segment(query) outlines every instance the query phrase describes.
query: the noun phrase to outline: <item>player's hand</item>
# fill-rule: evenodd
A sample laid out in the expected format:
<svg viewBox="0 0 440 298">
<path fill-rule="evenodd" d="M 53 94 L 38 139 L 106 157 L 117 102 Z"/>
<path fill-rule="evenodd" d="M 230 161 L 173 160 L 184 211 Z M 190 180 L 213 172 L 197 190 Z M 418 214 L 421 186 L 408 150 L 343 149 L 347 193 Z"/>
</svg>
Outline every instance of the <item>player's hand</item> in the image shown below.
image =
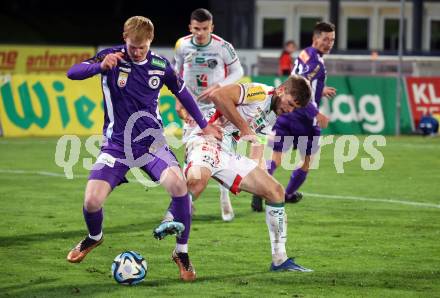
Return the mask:
<svg viewBox="0 0 440 298">
<path fill-rule="evenodd" d="M 196 123 L 194 119 L 189 115 L 187 115 L 184 120 L 184 122 L 188 124 L 188 125 L 192 127 L 192 126 L 196 126 Z"/>
<path fill-rule="evenodd" d="M 328 97 L 326 98 L 331 99 L 336 96 L 336 91 L 337 91 L 336 89 L 332 87 L 326 87 L 328 86 L 324 87 L 322 94 L 322 97 Z"/>
<path fill-rule="evenodd" d="M 325 129 L 323 128 L 328 128 L 329 118 L 323 114 L 319 112 L 316 117 L 318 124 L 319 127 Z"/>
<path fill-rule="evenodd" d="M 109 70 L 116 66 L 117 66 L 118 62 L 121 61 L 124 54 L 121 52 L 116 52 L 118 53 L 113 53 L 106 55 L 104 59 L 101 63 L 101 69 L 105 71 L 105 70 Z"/>
<path fill-rule="evenodd" d="M 244 141 L 250 142 L 252 146 L 253 145 L 260 145 L 260 143 L 257 136 L 253 131 L 250 130 L 246 132 L 240 134 L 240 139 Z"/>
<path fill-rule="evenodd" d="M 214 124 L 209 123 L 203 130 L 202 128 L 202 133 L 205 135 L 209 135 L 215 137 L 216 139 L 221 141 L 223 136 L 223 133 L 220 127 Z"/>
<path fill-rule="evenodd" d="M 221 87 L 218 83 L 211 86 L 202 92 L 197 98 L 197 100 L 210 100 L 211 97 L 214 91 L 220 88 Z"/>
</svg>

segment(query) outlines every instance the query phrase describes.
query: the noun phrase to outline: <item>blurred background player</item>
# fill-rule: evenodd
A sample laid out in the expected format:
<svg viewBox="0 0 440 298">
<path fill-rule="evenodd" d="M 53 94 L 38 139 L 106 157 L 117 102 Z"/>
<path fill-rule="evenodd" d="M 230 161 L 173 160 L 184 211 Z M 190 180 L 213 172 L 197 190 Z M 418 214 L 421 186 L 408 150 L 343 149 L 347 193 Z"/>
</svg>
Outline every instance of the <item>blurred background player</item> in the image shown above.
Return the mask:
<svg viewBox="0 0 440 298">
<path fill-rule="evenodd" d="M 278 75 L 281 76 L 286 76 L 290 75 L 293 69 L 293 61 L 292 54 L 297 50 L 297 46 L 295 42 L 292 40 L 288 40 L 284 45 L 284 47 L 279 59 L 279 66 Z"/>
<path fill-rule="evenodd" d="M 299 147 L 302 165 L 292 172 L 290 179 L 286 188 L 286 202 L 295 203 L 302 199 L 302 194 L 297 191 L 304 182 L 307 176 L 311 161 L 311 156 L 317 152 L 319 148 L 318 142 L 321 132 L 321 128 L 327 127 L 329 119 L 324 115 L 319 112 L 318 108 L 322 97 L 333 98 L 336 94 L 336 89 L 325 86 L 326 76 L 326 70 L 324 64 L 323 55 L 330 53 L 335 41 L 335 26 L 328 22 L 320 22 L 315 25 L 313 33 L 313 41 L 311 46 L 301 51 L 296 61 L 292 74 L 298 74 L 309 80 L 312 88 L 312 101 L 308 106 L 280 116 L 273 127 L 273 151 L 272 160 L 268 162 L 268 172 L 272 175 L 281 162 L 281 154 L 289 149 L 293 146 L 295 150 Z M 261 198 L 254 196 L 252 200 L 251 206 L 254 211 L 262 212 L 263 208 Z"/>
<path fill-rule="evenodd" d="M 198 98 L 197 102 L 203 114 L 209 118 L 208 112 L 213 108 L 213 103 L 206 100 L 212 92 L 221 87 L 238 81 L 243 75 L 243 70 L 235 50 L 232 45 L 218 36 L 212 33 L 214 28 L 213 17 L 209 10 L 200 8 L 193 11 L 190 18 L 189 30 L 191 34 L 181 38 L 176 42 L 175 51 L 175 69 L 182 77 L 187 87 L 194 98 Z M 230 221 L 234 218 L 234 214 L 229 195 L 229 190 L 220 185 L 220 198 L 222 219 L 225 221 Z M 184 122 L 183 133 L 184 142 L 189 133 L 193 130 L 195 123 L 182 106 L 177 100 L 175 109 Z"/>
<path fill-rule="evenodd" d="M 213 178 L 236 194 L 241 190 L 264 197 L 266 201 L 266 219 L 271 243 L 272 257 L 271 271 L 299 271 L 306 272 L 313 271 L 295 263 L 293 259 L 288 258 L 285 245 L 287 238 L 287 217 L 284 207 L 284 189 L 281 184 L 267 173 L 263 157 L 264 145 L 259 143 L 256 135 L 267 126 L 273 124 L 277 115 L 291 111 L 298 107 L 307 105 L 311 97 L 311 89 L 307 80 L 300 76 L 290 76 L 284 83 L 277 88 L 257 83 L 233 84 L 221 88 L 213 92 L 209 97 L 214 103 L 217 110 L 209 121 L 217 123 L 223 130 L 223 136 L 221 144 L 212 137 L 200 135 L 200 128 L 194 128 L 187 137 L 187 164 L 185 171 L 189 190 L 195 199 L 204 191 L 211 177 Z M 233 147 L 238 138 L 251 142 L 249 157 L 237 154 Z"/>
<path fill-rule="evenodd" d="M 204 133 L 219 134 L 212 126 L 208 125 L 192 97 L 184 86 L 184 82 L 176 75 L 174 70 L 166 59 L 153 53 L 149 49 L 154 36 L 154 26 L 148 18 L 136 16 L 128 19 L 124 24 L 123 37 L 125 44 L 100 51 L 95 57 L 73 66 L 68 70 L 68 78 L 75 80 L 82 80 L 100 74 L 105 104 L 105 112 L 103 132 L 105 139 L 99 156 L 90 173 L 85 192 L 83 212 L 89 235 L 68 253 L 67 260 L 74 263 L 81 262 L 88 253 L 103 242 L 102 224 L 103 220 L 103 204 L 113 189 L 121 183 L 127 182 L 125 175 L 130 168 L 138 167 L 148 174 L 152 180 L 160 182 L 173 199 L 169 209 L 177 222 L 161 224 L 155 231 L 161 236 L 168 233 L 181 233 L 172 256 L 179 268 L 181 279 L 189 281 L 195 279 L 195 271 L 188 257 L 188 241 L 191 224 L 190 199 L 184 178 L 177 160 L 165 141 L 160 115 L 157 114 L 159 90 L 165 84 L 184 106 Z M 145 136 L 145 131 L 153 132 Z M 127 126 L 133 128 L 127 130 Z"/>
</svg>

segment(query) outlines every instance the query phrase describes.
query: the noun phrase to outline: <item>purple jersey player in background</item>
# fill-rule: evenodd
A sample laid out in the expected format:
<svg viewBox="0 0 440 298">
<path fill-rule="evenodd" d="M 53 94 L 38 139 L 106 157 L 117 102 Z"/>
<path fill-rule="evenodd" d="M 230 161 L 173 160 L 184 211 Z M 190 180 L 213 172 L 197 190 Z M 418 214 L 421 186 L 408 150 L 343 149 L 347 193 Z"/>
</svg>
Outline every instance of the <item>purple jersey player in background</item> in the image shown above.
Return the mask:
<svg viewBox="0 0 440 298">
<path fill-rule="evenodd" d="M 279 116 L 273 128 L 274 139 L 272 144 L 273 148 L 272 160 L 268 162 L 268 171 L 272 175 L 281 162 L 281 154 L 289 149 L 293 146 L 295 150 L 299 147 L 302 163 L 300 167 L 293 171 L 285 191 L 286 191 L 285 202 L 295 203 L 301 200 L 302 194 L 297 191 L 306 179 L 311 162 L 311 157 L 318 151 L 319 147 L 318 143 L 321 132 L 321 128 L 327 127 L 329 119 L 319 111 L 319 105 L 322 97 L 333 98 L 336 94 L 335 88 L 325 86 L 326 76 L 326 71 L 322 55 L 330 53 L 335 40 L 335 26 L 327 22 L 320 22 L 315 25 L 313 33 L 313 42 L 311 46 L 303 50 L 296 60 L 292 74 L 298 74 L 303 76 L 309 80 L 312 88 L 313 97 L 311 102 L 307 107 Z M 255 211 L 261 212 L 263 209 L 261 198 L 254 196 L 252 200 L 251 208 Z"/>
<path fill-rule="evenodd" d="M 114 188 L 120 184 L 126 182 L 125 175 L 130 168 L 139 167 L 150 176 L 152 180 L 160 182 L 172 198 L 169 210 L 173 213 L 175 222 L 162 223 L 154 232 L 155 237 L 160 239 L 169 234 L 177 234 L 177 244 L 172 256 L 179 268 L 181 279 L 188 281 L 195 280 L 195 271 L 188 257 L 188 241 L 191 224 L 191 202 L 183 175 L 177 160 L 165 141 L 158 103 L 160 89 L 165 84 L 181 102 L 205 134 L 211 134 L 219 138 L 220 134 L 217 128 L 207 124 L 196 103 L 185 87 L 183 82 L 175 73 L 169 62 L 164 58 L 151 52 L 149 48 L 154 36 L 154 26 L 148 18 L 136 16 L 128 19 L 124 25 L 123 37 L 126 44 L 101 51 L 94 57 L 70 68 L 67 75 L 70 79 L 77 80 L 85 79 L 97 74 L 101 74 L 102 87 L 105 103 L 105 114 L 103 131 L 104 141 L 100 154 L 90 174 L 85 193 L 83 212 L 89 235 L 68 253 L 67 260 L 74 263 L 81 262 L 88 253 L 103 242 L 102 224 L 103 220 L 103 203 Z"/>
</svg>

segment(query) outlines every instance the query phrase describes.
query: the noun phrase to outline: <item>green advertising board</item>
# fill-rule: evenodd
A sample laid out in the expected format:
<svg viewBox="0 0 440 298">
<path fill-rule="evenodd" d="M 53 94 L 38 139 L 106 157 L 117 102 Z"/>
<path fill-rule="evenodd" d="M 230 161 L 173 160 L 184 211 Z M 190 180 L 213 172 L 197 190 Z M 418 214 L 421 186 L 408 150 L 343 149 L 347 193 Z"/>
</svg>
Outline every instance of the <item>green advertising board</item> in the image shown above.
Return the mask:
<svg viewBox="0 0 440 298">
<path fill-rule="evenodd" d="M 389 77 L 347 76 L 329 76 L 325 85 L 337 88 L 337 96 L 331 100 L 323 99 L 321 103 L 321 111 L 325 114 L 330 117 L 330 123 L 328 128 L 323 131 L 324 134 L 378 134 L 391 135 L 395 133 L 396 129 L 395 125 L 396 121 L 396 101 L 397 79 Z M 402 133 L 411 133 L 411 121 L 410 114 L 406 98 L 406 93 L 402 99 L 401 119 L 400 124 Z M 266 84 L 274 86 L 278 86 L 287 77 L 263 76 L 252 77 L 252 81 Z"/>
</svg>

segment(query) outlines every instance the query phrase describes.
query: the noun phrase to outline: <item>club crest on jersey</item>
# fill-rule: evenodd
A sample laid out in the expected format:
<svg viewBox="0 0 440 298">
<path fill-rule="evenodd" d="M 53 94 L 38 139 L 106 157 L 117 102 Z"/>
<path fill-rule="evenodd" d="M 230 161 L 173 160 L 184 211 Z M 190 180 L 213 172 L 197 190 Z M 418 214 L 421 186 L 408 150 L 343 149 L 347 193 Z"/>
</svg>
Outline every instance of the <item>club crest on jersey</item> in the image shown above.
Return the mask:
<svg viewBox="0 0 440 298">
<path fill-rule="evenodd" d="M 120 71 L 119 74 L 117 82 L 118 87 L 123 88 L 126 86 L 128 78 L 128 73 Z"/>
<path fill-rule="evenodd" d="M 159 87 L 160 83 L 160 78 L 157 76 L 151 76 L 148 81 L 148 83 L 149 87 L 153 89 L 157 89 Z"/>
<path fill-rule="evenodd" d="M 218 63 L 216 59 L 208 59 L 207 62 L 209 68 L 214 69 L 217 65 Z"/>
</svg>

